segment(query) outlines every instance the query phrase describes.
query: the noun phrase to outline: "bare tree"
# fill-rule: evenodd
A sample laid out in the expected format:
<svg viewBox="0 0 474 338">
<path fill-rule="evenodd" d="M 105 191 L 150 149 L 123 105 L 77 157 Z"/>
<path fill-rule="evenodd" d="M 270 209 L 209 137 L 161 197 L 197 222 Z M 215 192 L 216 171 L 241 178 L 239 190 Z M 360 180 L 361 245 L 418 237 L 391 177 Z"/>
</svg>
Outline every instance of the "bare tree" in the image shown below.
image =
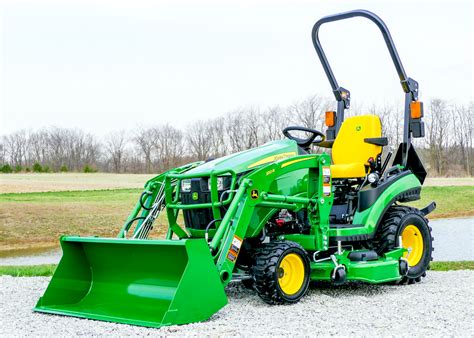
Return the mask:
<svg viewBox="0 0 474 338">
<path fill-rule="evenodd" d="M 4 142 L 4 137 L 2 137 L 0 141 L 0 164 L 3 164 L 7 162 L 7 155 L 6 148 Z"/>
<path fill-rule="evenodd" d="M 143 156 L 145 164 L 145 169 L 146 173 L 152 173 L 152 153 L 155 147 L 155 141 L 156 133 L 155 129 L 151 128 L 147 128 L 139 127 L 135 134 L 134 141 L 138 148 L 140 154 Z"/>
<path fill-rule="evenodd" d="M 49 151 L 48 147 L 49 133 L 47 129 L 42 129 L 36 132 L 31 133 L 28 141 L 29 145 L 28 148 L 29 150 L 28 161 L 30 165 L 36 162 L 45 164 L 50 162 L 48 151 Z"/>
<path fill-rule="evenodd" d="M 74 170 L 71 165 L 72 163 L 71 159 L 68 158 L 66 151 L 66 138 L 65 131 L 59 128 L 54 127 L 49 130 L 48 145 L 49 156 L 50 162 L 55 169 L 56 169 L 63 165 L 67 165 L 70 170 Z"/>
<path fill-rule="evenodd" d="M 129 140 L 124 131 L 111 132 L 100 143 L 96 136 L 75 128 L 63 128 L 53 127 L 40 129 L 34 132 L 21 130 L 0 137 L 0 163 L 12 166 L 29 166 L 36 162 L 57 172 L 64 165 L 73 171 L 82 171 L 86 165 L 95 167 L 100 170 L 120 172 L 142 172 L 163 171 L 197 159 L 202 160 L 222 156 L 258 146 L 265 142 L 282 138 L 281 130 L 288 125 L 300 125 L 324 131 L 324 112 L 334 109 L 332 101 L 316 95 L 302 100 L 288 107 L 273 106 L 262 111 L 257 107 L 244 107 L 217 118 L 194 122 L 184 131 L 170 125 L 149 126 L 136 129 Z M 474 102 L 465 105 L 452 103 L 439 99 L 433 99 L 425 110 L 426 138 L 414 140 L 420 155 L 429 165 L 429 170 L 436 175 L 466 174 L 471 176 L 473 168 L 472 164 L 474 129 Z M 395 149 L 402 142 L 403 114 L 399 106 L 385 104 L 370 106 L 367 110 L 353 106 L 349 115 L 371 113 L 380 116 L 382 123 L 382 133 L 389 138 L 390 145 Z M 314 148 L 315 152 L 331 150 Z"/>
<path fill-rule="evenodd" d="M 127 134 L 124 130 L 112 132 L 107 135 L 105 139 L 105 144 L 106 156 L 112 161 L 113 167 L 114 172 L 118 173 L 122 172 L 123 168 L 123 164 L 125 149 L 127 145 L 128 141 Z"/>
<path fill-rule="evenodd" d="M 206 129 L 207 136 L 211 143 L 210 153 L 211 157 L 221 157 L 227 153 L 227 148 L 225 134 L 225 117 L 219 117 L 209 120 Z"/>
<path fill-rule="evenodd" d="M 205 160 L 209 159 L 211 151 L 213 144 L 212 140 L 208 138 L 209 132 L 209 127 L 205 121 L 197 121 L 192 124 L 192 126 L 189 126 L 187 130 L 187 140 L 190 152 L 195 159 L 200 160 Z"/>
<path fill-rule="evenodd" d="M 227 116 L 225 127 L 226 134 L 228 138 L 229 142 L 229 148 L 232 153 L 241 151 L 246 149 L 245 144 L 246 144 L 243 133 L 245 123 L 244 118 L 244 113 L 242 110 L 238 110 L 227 114 L 228 118 Z"/>
<path fill-rule="evenodd" d="M 285 127 L 289 126 L 289 119 L 287 114 L 285 110 L 278 106 L 269 107 L 263 114 L 262 117 L 264 121 L 262 128 L 263 128 L 263 135 L 264 141 L 268 141 L 281 139 L 283 136 L 282 131 Z"/>
<path fill-rule="evenodd" d="M 449 143 L 449 138 L 448 131 L 451 124 L 451 120 L 448 115 L 447 103 L 443 100 L 439 99 L 433 99 L 430 103 L 430 112 L 428 120 L 427 118 L 428 131 L 428 135 L 427 139 L 430 155 L 431 162 L 437 174 L 442 175 L 444 171 L 445 151 Z"/>
<path fill-rule="evenodd" d="M 181 164 L 181 157 L 183 154 L 184 143 L 183 140 L 183 133 L 179 130 L 167 124 L 163 126 L 159 126 L 155 128 L 156 133 L 155 146 L 157 152 L 158 166 L 158 171 L 164 171 Z"/>
<path fill-rule="evenodd" d="M 9 135 L 4 138 L 4 143 L 10 159 L 12 165 L 17 166 L 17 165 L 21 166 L 26 163 L 26 157 L 28 150 L 28 134 L 26 130 L 20 130 Z"/>
<path fill-rule="evenodd" d="M 324 123 L 325 116 L 324 115 L 325 111 L 330 107 L 328 100 L 318 95 L 313 95 L 293 105 L 288 108 L 290 119 L 298 124 L 300 124 L 305 127 L 314 129 L 318 130 L 322 130 Z"/>
<path fill-rule="evenodd" d="M 453 107 L 454 135 L 456 142 L 460 149 L 461 157 L 462 162 L 467 175 L 470 176 L 471 174 L 471 162 L 473 146 L 474 130 L 474 102 L 470 102 L 468 106 L 459 105 Z"/>
<path fill-rule="evenodd" d="M 254 107 L 250 107 L 243 110 L 243 125 L 241 142 L 244 144 L 245 149 L 248 149 L 259 146 L 261 144 L 262 124 L 261 115 L 258 110 Z"/>
</svg>

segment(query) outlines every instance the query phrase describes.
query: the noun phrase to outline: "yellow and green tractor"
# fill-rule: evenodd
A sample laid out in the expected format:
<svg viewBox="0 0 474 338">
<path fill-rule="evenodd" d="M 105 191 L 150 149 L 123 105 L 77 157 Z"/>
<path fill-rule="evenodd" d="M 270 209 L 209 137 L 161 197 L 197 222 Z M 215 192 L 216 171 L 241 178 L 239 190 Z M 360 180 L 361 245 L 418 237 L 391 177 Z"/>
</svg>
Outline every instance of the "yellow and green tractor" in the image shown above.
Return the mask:
<svg viewBox="0 0 474 338">
<path fill-rule="evenodd" d="M 406 284 L 419 282 L 426 275 L 432 256 L 432 234 L 426 217 L 435 207 L 434 202 L 420 210 L 402 204 L 419 199 L 426 172 L 411 142 L 412 138 L 424 137 L 423 106 L 418 100 L 418 83 L 407 76 L 386 25 L 378 16 L 363 9 L 324 17 L 315 23 L 312 33 L 313 43 L 336 98 L 337 109 L 326 113 L 327 131 L 323 132 L 303 127 L 288 127 L 283 130 L 285 139 L 213 160 L 192 163 L 163 173 L 148 181 L 136 205 L 116 238 L 64 236 L 60 239 L 63 255 L 50 283 L 34 310 L 40 312 L 154 327 L 207 320 L 227 303 L 225 288 L 231 281 L 240 282 L 255 291 L 262 300 L 269 304 L 297 303 L 307 292 L 310 281 L 325 281 L 340 284 L 351 281 Z M 319 27 L 324 24 L 353 17 L 364 17 L 375 23 L 381 32 L 399 77 L 405 97 L 403 141 L 394 156 L 389 151 L 382 158 L 383 148 L 389 142 L 382 134 L 381 120 L 375 114 L 345 118 L 344 114 L 350 105 L 350 92 L 337 83 L 318 37 Z M 156 219 L 163 213 L 167 216 L 168 228 L 164 239 L 150 239 Z M 328 149 L 327 153 L 311 154 L 313 144 Z"/>
</svg>

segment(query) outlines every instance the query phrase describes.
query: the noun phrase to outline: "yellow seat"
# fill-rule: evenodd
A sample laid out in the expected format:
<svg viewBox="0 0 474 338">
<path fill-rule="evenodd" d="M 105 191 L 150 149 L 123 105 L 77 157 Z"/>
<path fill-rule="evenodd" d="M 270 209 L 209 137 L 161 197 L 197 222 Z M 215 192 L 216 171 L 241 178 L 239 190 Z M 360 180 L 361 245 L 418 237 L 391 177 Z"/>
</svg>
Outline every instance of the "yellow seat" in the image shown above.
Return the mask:
<svg viewBox="0 0 474 338">
<path fill-rule="evenodd" d="M 382 130 L 381 122 L 379 117 L 374 115 L 359 116 L 351 117 L 344 120 L 335 140 L 332 149 L 332 153 L 333 165 L 331 165 L 331 174 L 333 178 L 357 178 L 364 177 L 367 173 L 369 169 L 369 165 L 368 161 L 371 157 L 374 161 L 382 151 L 382 146 L 371 144 L 364 141 L 365 138 L 380 138 Z"/>
</svg>

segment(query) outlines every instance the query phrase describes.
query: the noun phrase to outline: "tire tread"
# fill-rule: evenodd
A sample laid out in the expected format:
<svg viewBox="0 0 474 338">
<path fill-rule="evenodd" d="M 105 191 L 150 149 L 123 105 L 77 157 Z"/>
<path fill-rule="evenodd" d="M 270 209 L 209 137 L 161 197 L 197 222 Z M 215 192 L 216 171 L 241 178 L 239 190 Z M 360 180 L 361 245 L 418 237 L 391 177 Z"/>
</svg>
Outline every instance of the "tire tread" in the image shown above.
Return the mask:
<svg viewBox="0 0 474 338">
<path fill-rule="evenodd" d="M 415 214 L 422 218 L 427 223 L 431 242 L 434 240 L 432 233 L 432 228 L 429 226 L 428 219 L 416 208 L 403 205 L 392 205 L 387 211 L 383 217 L 382 221 L 373 241 L 373 245 L 376 252 L 380 255 L 395 248 L 397 245 L 397 236 L 400 225 L 403 221 L 404 218 L 410 214 Z M 413 278 L 405 276 L 397 283 L 399 284 L 412 284 L 420 282 L 422 277 L 426 277 L 426 271 L 424 271 L 421 276 Z M 429 252 L 430 257 L 429 261 L 433 261 L 432 252 L 435 250 L 431 244 L 431 252 Z M 429 263 L 425 269 L 430 270 Z"/>
<path fill-rule="evenodd" d="M 301 245 L 290 241 L 275 241 L 263 245 L 263 246 L 255 251 L 255 263 L 251 268 L 254 288 L 261 299 L 265 302 L 273 305 L 297 302 L 306 292 L 308 285 L 304 286 L 306 289 L 298 299 L 290 300 L 283 298 L 279 291 L 275 274 L 280 257 L 289 249 L 295 248 L 305 252 Z"/>
</svg>

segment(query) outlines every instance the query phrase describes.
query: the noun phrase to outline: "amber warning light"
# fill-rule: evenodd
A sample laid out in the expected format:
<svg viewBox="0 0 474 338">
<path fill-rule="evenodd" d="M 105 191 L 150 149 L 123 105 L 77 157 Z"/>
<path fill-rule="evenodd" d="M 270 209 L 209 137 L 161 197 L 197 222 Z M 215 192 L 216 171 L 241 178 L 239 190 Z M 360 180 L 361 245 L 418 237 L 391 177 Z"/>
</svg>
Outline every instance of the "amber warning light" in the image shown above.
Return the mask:
<svg viewBox="0 0 474 338">
<path fill-rule="evenodd" d="M 410 103 L 410 110 L 411 118 L 414 119 L 418 119 L 422 117 L 423 117 L 423 103 L 419 101 L 415 101 Z"/>
<path fill-rule="evenodd" d="M 325 113 L 325 123 L 327 127 L 333 127 L 335 124 L 336 116 L 336 112 L 334 111 L 328 111 L 326 112 Z"/>
</svg>

